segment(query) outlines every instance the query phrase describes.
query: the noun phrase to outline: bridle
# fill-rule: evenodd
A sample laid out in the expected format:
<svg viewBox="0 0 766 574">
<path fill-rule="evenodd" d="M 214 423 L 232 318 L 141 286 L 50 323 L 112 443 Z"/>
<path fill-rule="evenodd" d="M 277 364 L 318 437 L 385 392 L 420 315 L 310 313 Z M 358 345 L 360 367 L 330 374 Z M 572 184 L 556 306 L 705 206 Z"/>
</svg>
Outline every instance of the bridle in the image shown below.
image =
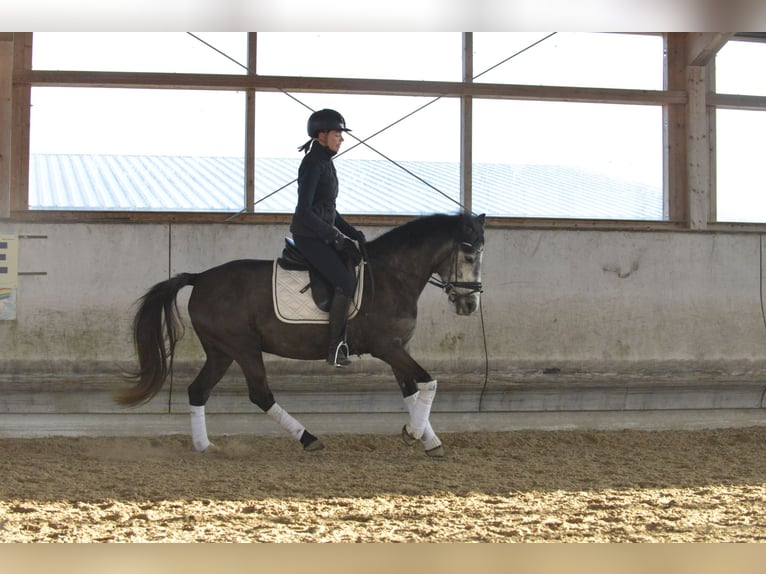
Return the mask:
<svg viewBox="0 0 766 574">
<path fill-rule="evenodd" d="M 452 257 L 450 267 L 446 282 L 436 274 L 429 278 L 428 283 L 441 289 L 447 294 L 450 302 L 454 303 L 458 301 L 483 292 L 483 287 L 481 282 L 474 282 L 458 281 L 458 269 L 457 264 L 459 251 L 466 253 L 472 253 L 478 258 L 481 254 L 483 249 L 474 247 L 473 243 L 455 240 L 453 243 L 452 249 L 448 257 Z"/>
<path fill-rule="evenodd" d="M 473 243 L 455 238 L 449 253 L 437 263 L 436 268 L 441 268 L 446 258 L 451 257 L 450 269 L 447 275 L 447 281 L 443 280 L 438 272 L 434 271 L 426 282 L 446 292 L 451 303 L 456 303 L 477 294 L 483 293 L 483 284 L 479 282 L 458 281 L 458 255 L 460 251 L 479 257 L 483 251 L 483 241 L 481 247 L 475 247 Z M 374 258 L 369 257 L 365 243 L 359 245 L 362 257 L 365 262 L 365 274 L 369 277 L 371 292 L 374 293 L 374 275 L 372 271 Z"/>
</svg>

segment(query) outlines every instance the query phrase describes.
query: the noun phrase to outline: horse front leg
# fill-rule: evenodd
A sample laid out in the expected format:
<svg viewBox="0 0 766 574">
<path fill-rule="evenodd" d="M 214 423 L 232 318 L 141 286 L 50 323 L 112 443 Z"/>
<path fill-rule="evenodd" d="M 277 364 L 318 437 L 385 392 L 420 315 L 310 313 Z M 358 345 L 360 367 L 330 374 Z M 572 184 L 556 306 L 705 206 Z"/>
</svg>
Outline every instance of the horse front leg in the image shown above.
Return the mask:
<svg viewBox="0 0 766 574">
<path fill-rule="evenodd" d="M 250 356 L 236 360 L 243 370 L 248 386 L 250 400 L 261 409 L 284 430 L 301 443 L 305 451 L 316 451 L 324 449 L 325 445 L 315 436 L 306 429 L 298 420 L 293 417 L 276 402 L 267 382 L 265 370 L 261 353 L 256 352 L 255 356 Z"/>
<path fill-rule="evenodd" d="M 402 439 L 409 447 L 420 442 L 424 448 L 427 455 L 431 457 L 438 458 L 445 456 L 444 450 L 440 439 L 433 430 L 430 421 L 430 405 L 428 406 L 429 412 L 423 427 L 423 432 L 419 440 L 415 437 L 411 430 L 415 425 L 414 419 L 418 419 L 421 415 L 421 410 L 418 405 L 423 395 L 432 392 L 435 396 L 436 385 L 436 381 L 430 381 L 427 383 L 418 383 L 415 393 L 404 397 L 404 402 L 408 410 L 410 417 L 410 423 L 405 425 L 402 429 Z M 432 390 L 420 388 L 424 385 L 430 386 L 433 382 Z M 401 382 L 397 375 L 397 381 Z"/>
<path fill-rule="evenodd" d="M 410 418 L 409 422 L 402 428 L 402 438 L 406 444 L 412 445 L 419 441 L 423 446 L 427 455 L 436 458 L 445 456 L 442 442 L 433 430 L 430 423 L 430 414 L 437 388 L 437 381 L 412 358 L 403 347 L 379 356 L 391 366 L 395 377 L 400 387 Z"/>
</svg>

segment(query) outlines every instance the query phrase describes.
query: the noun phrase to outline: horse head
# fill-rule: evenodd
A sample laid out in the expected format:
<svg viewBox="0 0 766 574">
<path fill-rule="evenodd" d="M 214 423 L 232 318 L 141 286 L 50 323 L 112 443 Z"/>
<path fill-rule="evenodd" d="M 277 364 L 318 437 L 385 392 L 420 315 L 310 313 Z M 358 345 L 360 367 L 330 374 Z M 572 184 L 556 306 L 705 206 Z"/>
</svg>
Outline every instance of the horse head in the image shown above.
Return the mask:
<svg viewBox="0 0 766 574">
<path fill-rule="evenodd" d="M 482 290 L 482 261 L 484 245 L 484 234 L 485 214 L 477 216 L 465 215 L 461 217 L 456 235 L 454 236 L 450 256 L 441 263 L 436 271 L 441 279 L 441 286 L 447 294 L 450 302 L 454 304 L 456 313 L 460 315 L 470 315 L 478 309 Z"/>
</svg>

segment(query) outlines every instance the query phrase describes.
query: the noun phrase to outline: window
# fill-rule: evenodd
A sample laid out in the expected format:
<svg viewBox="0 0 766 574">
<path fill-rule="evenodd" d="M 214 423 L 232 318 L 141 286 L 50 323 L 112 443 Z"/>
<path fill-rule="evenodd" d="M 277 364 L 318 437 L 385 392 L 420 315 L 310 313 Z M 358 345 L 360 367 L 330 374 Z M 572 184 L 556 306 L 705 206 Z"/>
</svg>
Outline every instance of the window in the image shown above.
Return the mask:
<svg viewBox="0 0 766 574">
<path fill-rule="evenodd" d="M 244 74 L 246 70 L 232 61 L 247 63 L 246 33 L 201 33 L 193 35 L 181 32 L 168 33 L 146 32 L 85 32 L 81 33 L 61 32 L 35 33 L 32 69 L 141 72 Z M 232 58 L 223 57 L 203 42 L 209 43 Z"/>
<path fill-rule="evenodd" d="M 264 75 L 358 78 L 378 78 L 404 80 L 461 81 L 461 35 L 457 33 L 390 33 L 386 32 L 292 33 L 258 33 L 257 73 Z"/>
<path fill-rule="evenodd" d="M 663 91 L 663 35 L 567 33 L 379 33 L 236 33 L 206 34 L 168 33 L 35 33 L 32 67 L 28 74 L 32 98 L 28 206 L 35 210 L 127 210 L 290 213 L 294 207 L 299 147 L 307 138 L 306 121 L 311 110 L 332 107 L 343 113 L 351 129 L 337 162 L 343 188 L 338 207 L 347 214 L 415 214 L 458 209 L 462 175 L 472 178 L 469 189 L 472 209 L 492 216 L 644 220 L 666 220 L 667 166 L 663 166 L 663 105 L 682 104 L 683 92 Z M 471 127 L 471 170 L 461 169 L 462 122 Z M 464 42 L 471 38 L 474 82 L 462 82 Z M 246 74 L 247 48 L 257 43 L 255 74 Z M 471 96 L 472 116 L 461 117 L 461 96 Z"/>
<path fill-rule="evenodd" d="M 658 220 L 663 219 L 662 168 L 662 111 L 660 107 L 554 102 L 521 102 L 482 100 L 474 103 L 473 185 L 475 210 L 502 216 L 529 217 Z"/>
<path fill-rule="evenodd" d="M 32 91 L 32 108 L 30 120 L 30 154 L 29 209 L 60 210 L 127 210 L 238 211 L 243 208 L 245 99 L 242 92 L 35 87 Z"/>
<path fill-rule="evenodd" d="M 729 222 L 766 222 L 766 167 L 763 147 L 756 143 L 766 131 L 766 111 L 727 110 L 721 109 L 716 111 L 716 142 L 717 146 L 716 159 L 716 211 L 718 221 Z M 753 134 L 758 134 L 754 139 Z"/>
<path fill-rule="evenodd" d="M 31 95 L 29 209 L 238 211 L 243 207 L 245 108 L 244 92 L 144 89 L 56 87 L 33 87 Z M 192 36 L 185 33 L 34 33 L 33 69 L 98 71 L 245 74 L 245 70 L 200 41 L 210 42 L 239 62 L 246 62 L 246 33 L 208 33 Z"/>
<path fill-rule="evenodd" d="M 297 100 L 282 93 L 264 93 L 258 95 L 256 109 L 256 198 L 258 211 L 290 212 L 294 209 L 297 187 L 294 183 L 302 155 L 297 148 L 307 140 L 306 123 L 310 110 L 332 107 L 342 113 L 351 132 L 345 135 L 341 151 L 335 162 L 343 190 L 338 199 L 338 209 L 347 214 L 372 214 L 381 213 L 411 215 L 436 211 L 455 211 L 459 205 L 459 103 L 456 99 L 403 96 L 365 96 L 338 94 L 298 94 Z"/>
<path fill-rule="evenodd" d="M 663 220 L 662 107 L 656 106 L 527 101 L 474 100 L 473 122 L 473 187 L 474 209 L 495 215 L 525 217 Z M 532 33 L 477 33 L 474 40 L 475 55 L 474 70 L 478 82 L 660 90 L 663 82 L 663 42 L 660 36 L 612 34 L 560 33 L 552 36 Z"/>
<path fill-rule="evenodd" d="M 715 60 L 716 72 L 716 92 L 721 93 L 766 96 L 766 74 L 760 72 L 766 59 L 766 43 L 730 40 L 718 53 Z"/>
<path fill-rule="evenodd" d="M 763 160 L 763 148 L 760 142 L 762 134 L 766 132 L 766 110 L 720 109 L 716 109 L 716 212 L 718 221 L 729 222 L 766 222 L 766 166 Z M 758 71 L 766 60 L 766 43 L 739 41 L 729 41 L 716 56 L 716 92 L 724 94 L 741 94 L 753 96 L 766 96 L 766 76 Z"/>
<path fill-rule="evenodd" d="M 663 37 L 656 35 L 579 33 L 559 33 L 552 35 L 536 33 L 475 33 L 474 38 L 474 76 L 477 82 L 561 86 L 661 90 L 663 83 Z"/>
</svg>

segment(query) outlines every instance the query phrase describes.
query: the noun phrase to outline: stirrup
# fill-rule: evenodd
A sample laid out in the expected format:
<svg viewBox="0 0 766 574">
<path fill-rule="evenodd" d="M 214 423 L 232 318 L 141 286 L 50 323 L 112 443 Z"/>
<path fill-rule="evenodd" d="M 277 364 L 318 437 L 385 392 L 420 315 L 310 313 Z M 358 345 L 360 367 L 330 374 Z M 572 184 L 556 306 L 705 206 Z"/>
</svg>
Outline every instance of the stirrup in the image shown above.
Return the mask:
<svg viewBox="0 0 766 574">
<path fill-rule="evenodd" d="M 343 340 L 338 343 L 338 344 L 334 351 L 330 348 L 327 359 L 328 363 L 336 367 L 343 367 L 352 364 L 348 357 L 349 355 L 349 351 L 347 343 Z"/>
</svg>

